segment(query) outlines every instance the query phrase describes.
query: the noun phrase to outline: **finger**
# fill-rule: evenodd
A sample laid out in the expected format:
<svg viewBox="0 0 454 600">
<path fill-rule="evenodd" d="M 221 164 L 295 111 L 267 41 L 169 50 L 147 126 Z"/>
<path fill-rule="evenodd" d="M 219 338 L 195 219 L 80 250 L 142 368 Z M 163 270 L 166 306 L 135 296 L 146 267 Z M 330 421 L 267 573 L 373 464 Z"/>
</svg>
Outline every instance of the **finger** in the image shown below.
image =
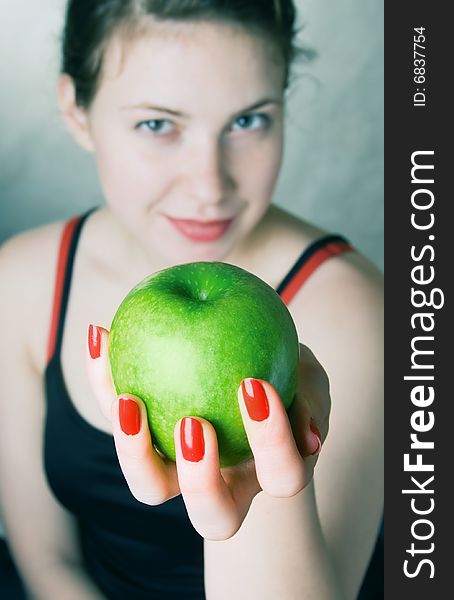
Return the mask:
<svg viewBox="0 0 454 600">
<path fill-rule="evenodd" d="M 288 412 L 292 428 L 299 450 L 303 457 L 316 456 L 320 453 L 323 441 L 327 436 L 329 425 L 329 416 L 331 404 L 329 388 L 329 379 L 323 367 L 309 348 L 300 343 L 300 353 L 298 387 L 297 395 Z"/>
<path fill-rule="evenodd" d="M 305 432 L 309 429 L 311 424 L 310 419 L 312 418 L 315 424 L 322 443 L 325 439 L 328 433 L 329 425 L 329 418 L 331 405 L 329 379 L 326 372 L 311 350 L 306 346 L 300 343 L 299 381 L 297 394 L 303 404 L 307 407 L 307 411 L 304 415 L 306 422 Z"/>
<path fill-rule="evenodd" d="M 320 453 L 322 445 L 321 435 L 315 420 L 311 415 L 308 404 L 304 400 L 302 393 L 298 391 L 297 395 L 288 412 L 290 422 L 295 441 L 299 451 L 303 458 L 310 456 L 316 456 Z"/>
<path fill-rule="evenodd" d="M 153 446 L 148 425 L 146 408 L 143 402 L 138 398 L 129 394 L 123 394 L 113 402 L 111 416 L 115 445 L 120 465 L 131 492 L 138 501 L 151 505 L 158 505 L 179 494 L 179 488 L 175 464 L 168 459 L 162 458 Z"/>
<path fill-rule="evenodd" d="M 295 495 L 304 488 L 308 481 L 305 464 L 296 444 L 287 414 L 280 398 L 273 386 L 266 381 L 255 379 L 244 379 L 238 390 L 238 398 L 243 421 L 251 448 L 254 455 L 257 478 L 263 490 L 271 496 L 280 497 L 290 497 Z"/>
<path fill-rule="evenodd" d="M 217 438 L 213 426 L 207 421 L 203 419 L 189 416 L 178 421 L 174 430 L 177 469 L 180 488 L 191 521 L 194 527 L 202 537 L 211 540 L 226 540 L 236 533 L 242 521 L 239 516 L 235 503 L 229 489 L 220 472 Z"/>
<path fill-rule="evenodd" d="M 297 395 L 288 412 L 289 418 L 296 443 L 299 451 L 304 460 L 305 470 L 304 474 L 305 480 L 304 488 L 312 479 L 317 461 L 322 448 L 321 436 L 315 421 L 311 416 L 308 404 L 302 399 L 298 392 Z"/>
<path fill-rule="evenodd" d="M 108 346 L 109 332 L 102 327 L 94 325 L 90 325 L 88 329 L 88 340 L 86 356 L 86 364 L 88 377 L 102 414 L 110 421 L 111 419 L 111 407 L 116 397 L 116 393 L 112 381 L 108 356 Z"/>
</svg>

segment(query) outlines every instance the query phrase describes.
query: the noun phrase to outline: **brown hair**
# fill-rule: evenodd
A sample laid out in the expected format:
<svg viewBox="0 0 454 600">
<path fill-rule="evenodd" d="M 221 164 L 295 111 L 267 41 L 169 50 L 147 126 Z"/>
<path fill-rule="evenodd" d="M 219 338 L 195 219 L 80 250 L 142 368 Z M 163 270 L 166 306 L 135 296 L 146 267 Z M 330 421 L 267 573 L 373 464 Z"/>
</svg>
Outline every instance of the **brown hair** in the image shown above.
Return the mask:
<svg viewBox="0 0 454 600">
<path fill-rule="evenodd" d="M 290 66 L 297 54 L 304 55 L 305 51 L 297 47 L 294 42 L 297 32 L 295 28 L 295 8 L 292 0 L 68 0 L 65 25 L 63 35 L 61 71 L 72 77 L 75 84 L 77 104 L 86 108 L 90 105 L 96 93 L 101 70 L 104 51 L 108 42 L 113 34 L 121 29 L 130 28 L 138 28 L 144 18 L 152 16 L 155 20 L 192 21 L 211 21 L 232 24 L 268 37 L 280 53 L 285 67 L 285 76 L 284 87 L 288 87 Z"/>
</svg>

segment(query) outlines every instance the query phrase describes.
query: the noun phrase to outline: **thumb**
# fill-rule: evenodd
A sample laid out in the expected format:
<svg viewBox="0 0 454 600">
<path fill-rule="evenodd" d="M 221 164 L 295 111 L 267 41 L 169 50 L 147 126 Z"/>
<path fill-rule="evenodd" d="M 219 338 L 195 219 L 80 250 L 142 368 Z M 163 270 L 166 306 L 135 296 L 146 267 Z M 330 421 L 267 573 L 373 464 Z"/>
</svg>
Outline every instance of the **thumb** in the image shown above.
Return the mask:
<svg viewBox="0 0 454 600">
<path fill-rule="evenodd" d="M 88 331 L 88 339 L 86 357 L 86 364 L 87 374 L 94 394 L 98 402 L 99 408 L 108 421 L 111 421 L 111 407 L 116 398 L 116 394 L 112 380 L 108 355 L 108 344 L 109 334 L 108 330 L 102 327 L 90 324 Z"/>
</svg>

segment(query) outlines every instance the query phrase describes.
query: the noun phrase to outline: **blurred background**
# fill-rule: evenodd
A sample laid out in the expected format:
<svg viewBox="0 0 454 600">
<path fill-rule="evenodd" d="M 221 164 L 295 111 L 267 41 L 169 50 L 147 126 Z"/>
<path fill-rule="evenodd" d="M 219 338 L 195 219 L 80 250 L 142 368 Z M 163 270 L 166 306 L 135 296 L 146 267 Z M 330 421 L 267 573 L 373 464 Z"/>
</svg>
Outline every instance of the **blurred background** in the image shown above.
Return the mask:
<svg viewBox="0 0 454 600">
<path fill-rule="evenodd" d="M 301 27 L 300 42 L 317 54 L 311 62 L 298 64 L 289 96 L 286 151 L 283 168 L 275 194 L 275 204 L 333 232 L 343 233 L 379 267 L 383 268 L 383 11 L 382 0 L 297 0 Z M 15 233 L 50 221 L 69 217 L 102 202 L 93 159 L 76 145 L 66 132 L 60 119 L 56 103 L 56 83 L 59 67 L 59 45 L 65 0 L 16 0 L 12 2 L 1 0 L 0 5 L 0 53 L 2 60 L 0 75 L 0 243 Z"/>
</svg>

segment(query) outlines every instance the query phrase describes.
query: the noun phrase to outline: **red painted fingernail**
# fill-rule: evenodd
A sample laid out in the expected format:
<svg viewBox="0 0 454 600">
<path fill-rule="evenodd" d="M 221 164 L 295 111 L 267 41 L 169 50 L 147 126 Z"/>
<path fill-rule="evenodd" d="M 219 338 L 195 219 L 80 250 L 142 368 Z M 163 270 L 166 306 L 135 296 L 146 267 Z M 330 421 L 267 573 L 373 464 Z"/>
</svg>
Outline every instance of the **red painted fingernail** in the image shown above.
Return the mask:
<svg viewBox="0 0 454 600">
<path fill-rule="evenodd" d="M 88 340 L 89 352 L 92 359 L 99 358 L 101 351 L 101 340 L 102 336 L 100 328 L 94 325 L 90 324 L 88 331 Z"/>
<path fill-rule="evenodd" d="M 203 459 L 205 449 L 203 431 L 203 427 L 200 421 L 197 420 L 190 417 L 186 417 L 182 419 L 180 427 L 180 439 L 182 451 L 184 459 L 193 462 L 198 462 Z"/>
<path fill-rule="evenodd" d="M 315 456 L 319 454 L 321 450 L 322 445 L 321 442 L 321 436 L 313 418 L 311 418 L 310 423 L 310 429 L 312 433 L 316 436 L 318 444 L 316 449 L 310 454 L 313 456 Z"/>
<path fill-rule="evenodd" d="M 120 426 L 123 432 L 128 435 L 135 435 L 140 432 L 141 422 L 140 408 L 135 400 L 128 398 L 119 398 L 119 416 Z"/>
<path fill-rule="evenodd" d="M 262 421 L 268 418 L 270 413 L 268 400 L 263 385 L 258 380 L 250 378 L 248 379 L 244 379 L 241 384 L 244 401 L 250 418 L 255 421 Z"/>
</svg>

